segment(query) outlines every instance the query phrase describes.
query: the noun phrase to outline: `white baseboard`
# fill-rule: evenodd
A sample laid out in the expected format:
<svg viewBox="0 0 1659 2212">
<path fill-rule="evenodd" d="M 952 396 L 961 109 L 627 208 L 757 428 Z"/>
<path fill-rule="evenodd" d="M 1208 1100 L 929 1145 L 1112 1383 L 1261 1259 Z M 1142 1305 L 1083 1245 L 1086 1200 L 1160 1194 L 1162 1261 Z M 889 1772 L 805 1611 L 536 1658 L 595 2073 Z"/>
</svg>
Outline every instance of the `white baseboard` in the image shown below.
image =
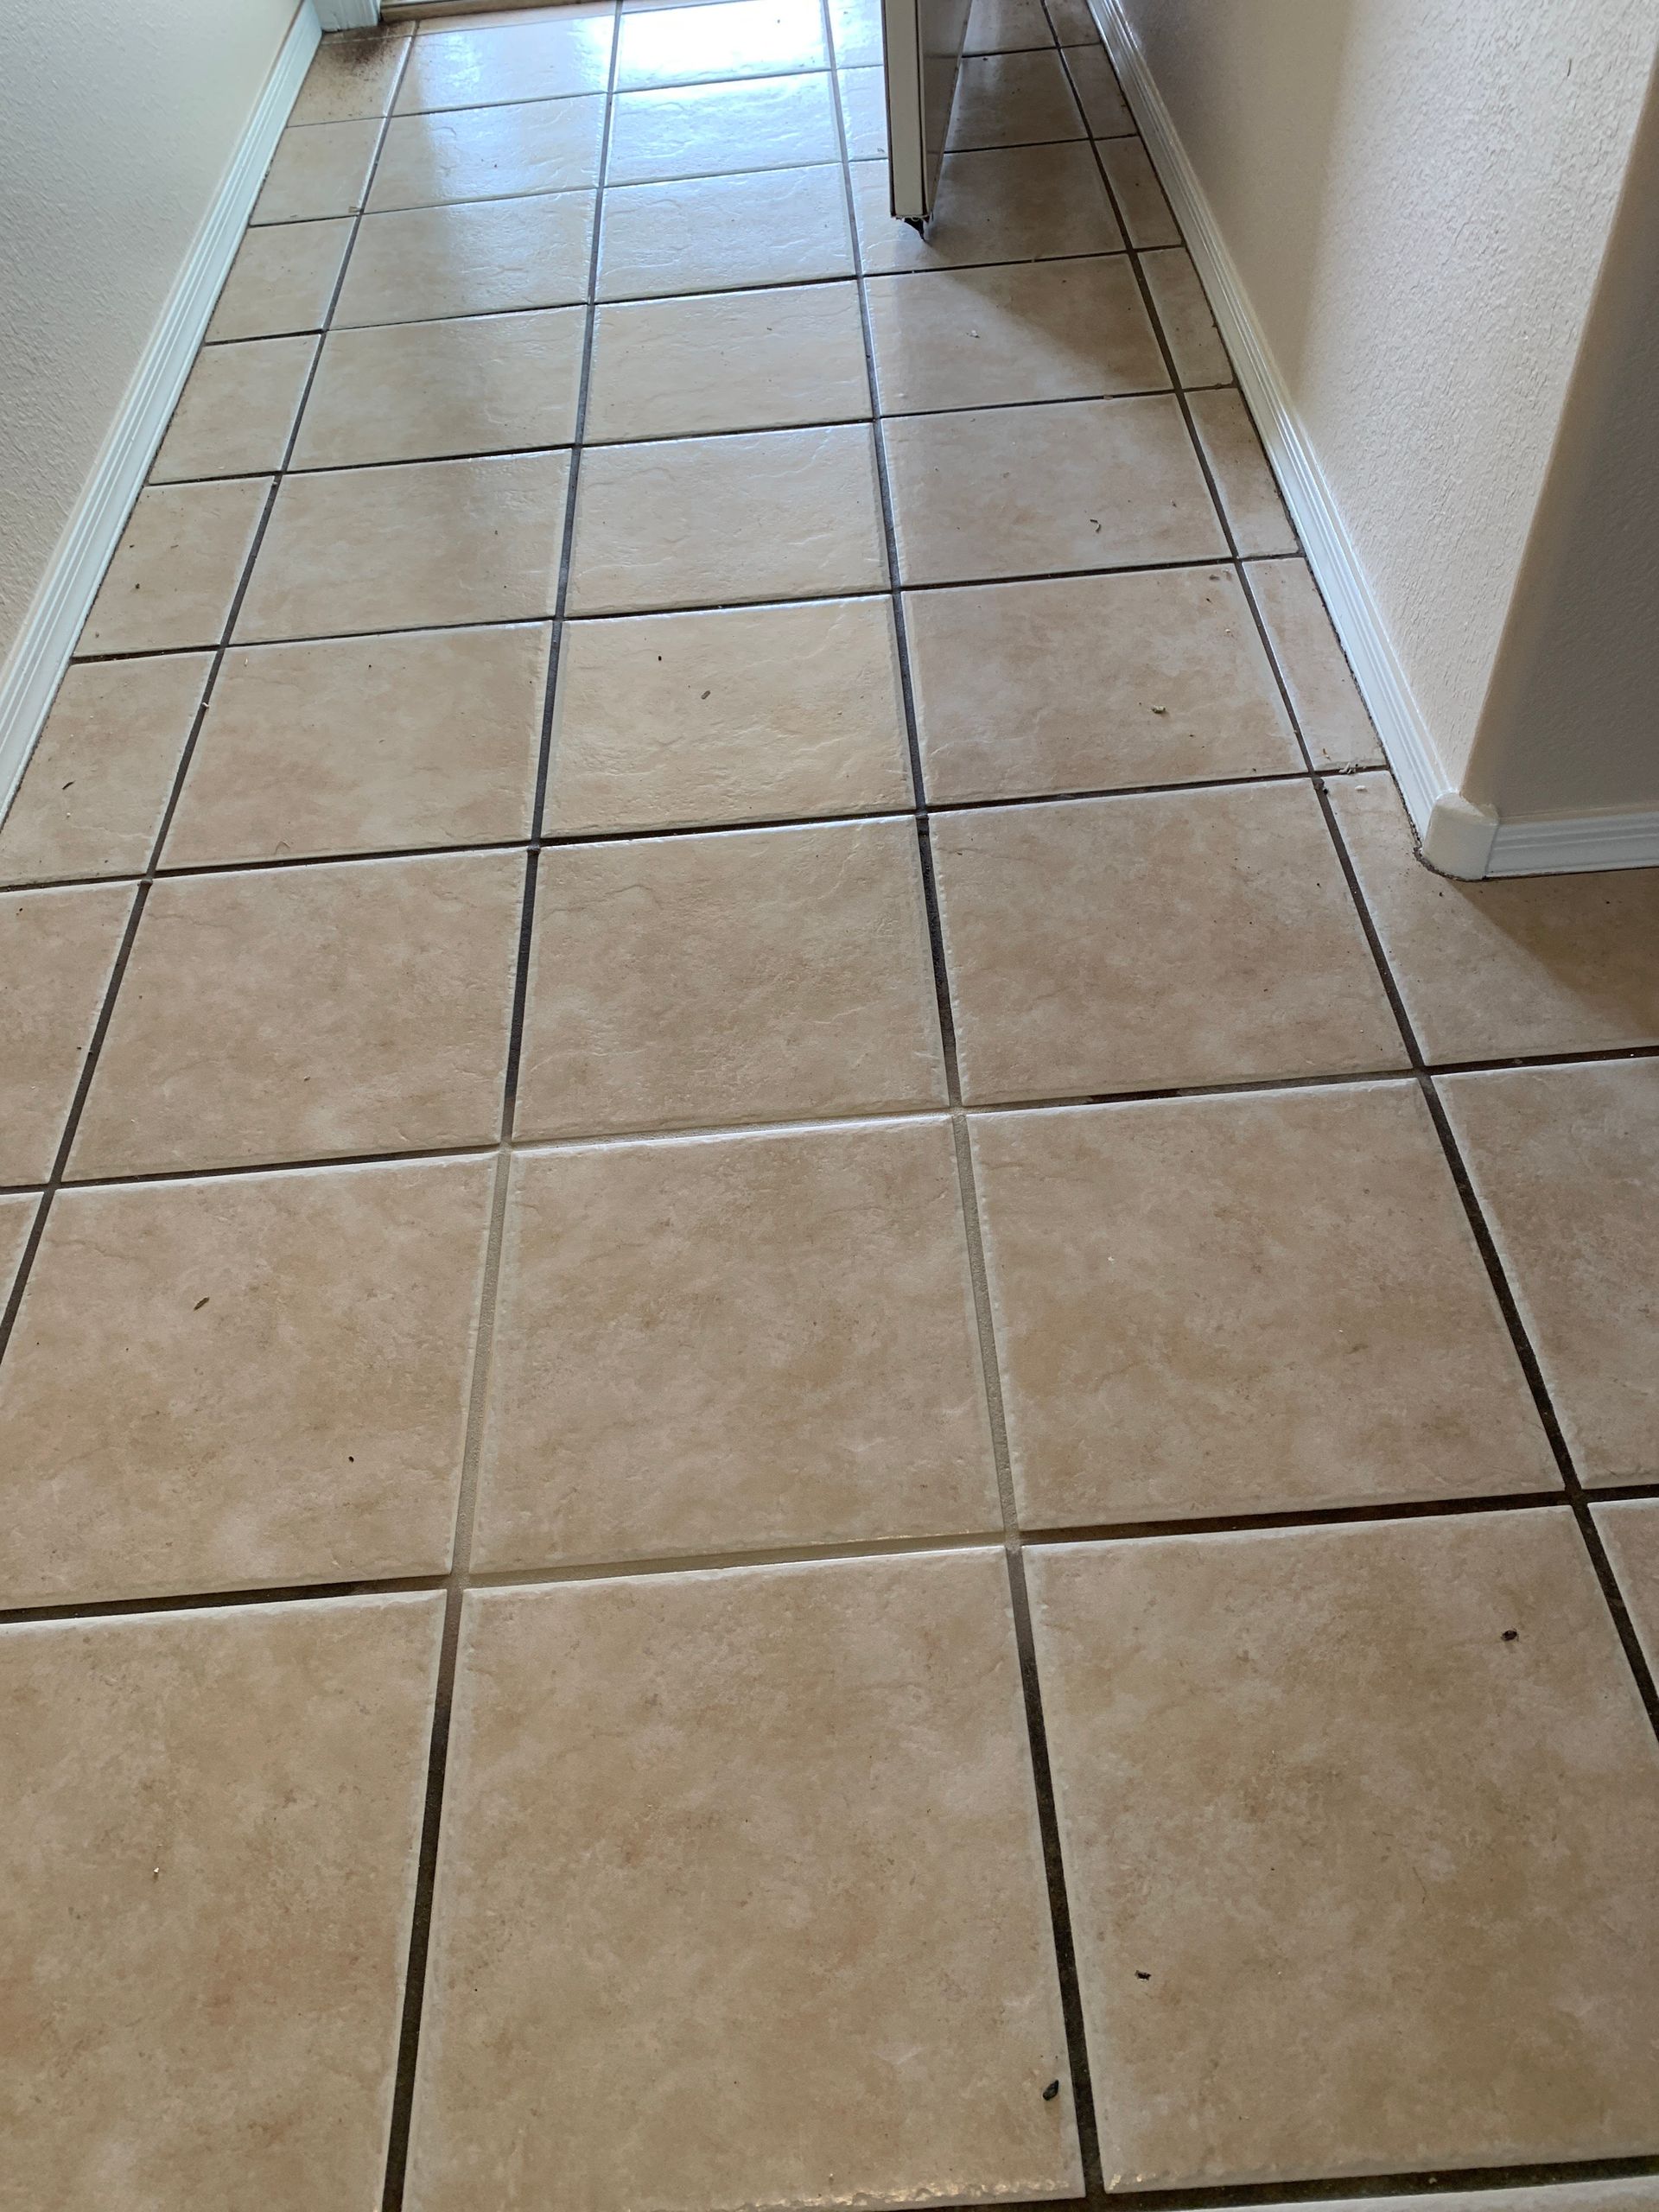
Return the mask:
<svg viewBox="0 0 1659 2212">
<path fill-rule="evenodd" d="M 1230 254 L 1120 0 L 1090 0 L 1093 13 L 1196 264 L 1291 514 L 1421 842 L 1424 860 L 1444 874 L 1464 878 L 1659 865 L 1659 812 L 1602 814 L 1510 823 L 1465 798 L 1447 779 L 1343 516 L 1265 340 Z"/>
<path fill-rule="evenodd" d="M 0 667 L 0 816 L 9 805 L 134 502 L 143 485 L 194 358 L 269 165 L 321 34 L 314 0 L 302 0 L 289 32 L 165 305 L 3 667 Z"/>
</svg>

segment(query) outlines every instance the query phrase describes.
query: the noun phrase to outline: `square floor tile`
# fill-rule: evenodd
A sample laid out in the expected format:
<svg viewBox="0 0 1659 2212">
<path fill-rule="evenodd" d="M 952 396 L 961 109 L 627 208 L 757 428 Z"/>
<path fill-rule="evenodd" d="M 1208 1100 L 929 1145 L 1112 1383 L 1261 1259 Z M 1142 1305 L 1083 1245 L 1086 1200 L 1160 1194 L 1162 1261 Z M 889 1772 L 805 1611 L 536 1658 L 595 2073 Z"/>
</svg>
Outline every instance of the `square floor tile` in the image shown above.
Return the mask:
<svg viewBox="0 0 1659 2212">
<path fill-rule="evenodd" d="M 886 162 L 855 162 L 851 174 L 861 252 L 866 271 L 879 273 L 1112 252 L 1123 244 L 1087 144 L 1059 144 L 950 154 L 943 161 L 935 210 L 925 238 L 891 213 L 889 179 Z"/>
<path fill-rule="evenodd" d="M 0 835 L 0 881 L 141 873 L 147 867 L 210 667 L 212 656 L 200 653 L 72 665 L 66 674 Z"/>
<path fill-rule="evenodd" d="M 264 2212 L 308 2212 L 321 2202 L 366 2206 L 378 2198 L 389 2127 L 442 1610 L 441 1596 L 414 1595 L 35 1625 L 0 1631 L 6 1803 L 0 1855 L 9 1921 L 30 1936 L 28 1969 L 7 1976 L 0 2024 L 11 2056 L 4 2098 L 9 2189 L 20 2206 L 260 2206 Z"/>
<path fill-rule="evenodd" d="M 586 317 L 583 308 L 571 308 L 333 332 L 327 340 L 294 454 L 296 468 L 327 467 L 545 448 L 569 443 L 575 436 Z"/>
<path fill-rule="evenodd" d="M 1127 257 L 1116 255 L 981 269 L 936 270 L 871 278 L 867 284 L 879 395 L 884 414 L 1070 399 L 1169 387 L 1169 379 Z"/>
<path fill-rule="evenodd" d="M 971 54 L 1052 46 L 1054 41 L 1041 0 L 972 0 L 963 51 Z"/>
<path fill-rule="evenodd" d="M 1596 1506 L 1592 1515 L 1616 1573 L 1619 1586 L 1650 1669 L 1659 1669 L 1659 1501 L 1615 1501 Z"/>
<path fill-rule="evenodd" d="M 663 615 L 567 626 L 563 633 L 545 831 L 558 836 L 908 809 L 912 801 L 891 607 L 885 600 L 865 599 Z"/>
<path fill-rule="evenodd" d="M 34 1193 L 0 1196 L 0 1306 L 9 1296 L 38 1209 L 38 1198 Z"/>
<path fill-rule="evenodd" d="M 325 323 L 353 227 L 349 219 L 251 228 L 239 246 L 207 331 L 207 341 L 235 341 L 321 329 Z"/>
<path fill-rule="evenodd" d="M 1250 563 L 1243 571 L 1268 631 L 1312 761 L 1321 769 L 1382 764 L 1382 748 L 1323 601 L 1304 559 L 1295 557 Z"/>
<path fill-rule="evenodd" d="M 1415 1086 L 1384 1084 L 976 1116 L 974 1132 L 1017 1494 L 1027 1526 L 1102 1524 L 1557 1489 L 1555 1465 L 1429 1116 Z"/>
<path fill-rule="evenodd" d="M 566 2196 L 588 2208 L 976 2202 L 1077 2195 L 1081 2186 L 1013 1628 L 1001 1554 L 977 1551 L 499 1591 L 467 1600 L 413 2132 L 410 2199 L 423 2212 L 463 2212 L 509 2172 L 524 2205 Z"/>
<path fill-rule="evenodd" d="M 0 1185 L 44 1182 L 50 1173 L 133 901 L 134 892 L 125 884 L 10 893 L 0 899 L 0 1009 L 3 1014 L 5 1050 L 0 1056 Z"/>
<path fill-rule="evenodd" d="M 907 594 L 906 613 L 925 779 L 931 799 L 947 803 L 1295 772 L 1303 763 L 1235 572 L 1196 568 Z"/>
<path fill-rule="evenodd" d="M 602 98 L 518 103 L 395 118 L 389 126 L 367 205 L 377 213 L 436 204 L 578 189 L 597 184 L 604 105 Z"/>
<path fill-rule="evenodd" d="M 946 1091 L 915 835 L 908 821 L 893 820 L 562 848 L 543 860 L 528 1007 L 516 1133 L 529 1137 L 757 1122 L 943 1103 Z"/>
<path fill-rule="evenodd" d="M 1659 1479 L 1659 1283 L 1653 1261 L 1659 1246 L 1659 1061 L 1651 1060 L 1500 1071 L 1442 1079 L 1440 1091 L 1579 1472 L 1586 1483 L 1637 1483 Z"/>
<path fill-rule="evenodd" d="M 1084 111 L 1090 133 L 1098 139 L 1134 134 L 1135 124 L 1107 54 L 1091 29 L 1092 44 L 1065 46 L 1061 57 Z"/>
<path fill-rule="evenodd" d="M 1649 2051 L 1659 2030 L 1659 1755 L 1577 1529 L 1564 1510 L 1085 1547 L 1028 1554 L 1052 1758 L 1106 2175 L 1122 2187 L 1201 2184 L 1617 2156 L 1651 2148 L 1654 2114 Z"/>
<path fill-rule="evenodd" d="M 493 1164 L 483 1159 L 64 1191 L 54 1202 L 0 1377 L 0 1427 L 9 1541 L 0 1603 L 58 1604 L 445 1572 L 451 1553 Z"/>
<path fill-rule="evenodd" d="M 1225 543 L 1176 402 L 1154 396 L 913 416 L 889 422 L 884 434 L 893 488 L 900 570 L 908 583 L 960 582 L 1225 556 Z"/>
<path fill-rule="evenodd" d="M 1079 139 L 1087 133 L 1058 52 L 1050 48 L 1044 50 L 966 56 L 962 62 L 946 143 L 950 150 Z"/>
<path fill-rule="evenodd" d="M 672 6 L 624 14 L 616 79 L 619 89 L 823 69 L 828 65 L 818 0 L 726 0 L 717 6 Z"/>
<path fill-rule="evenodd" d="M 163 859 L 173 868 L 510 841 L 529 836 L 550 645 L 545 624 L 236 648 L 227 652 L 169 830 Z"/>
<path fill-rule="evenodd" d="M 1232 378 L 1231 365 L 1195 269 L 1185 247 L 1176 246 L 1143 254 L 1141 262 L 1182 387 L 1189 388 L 1227 384 Z"/>
<path fill-rule="evenodd" d="M 1087 0 L 1046 0 L 1046 10 L 1059 42 L 1064 46 L 1100 41 L 1100 33 Z"/>
<path fill-rule="evenodd" d="M 1299 551 L 1296 539 L 1244 402 L 1236 388 L 1194 391 L 1188 404 L 1229 524 L 1242 555 L 1292 555 Z"/>
<path fill-rule="evenodd" d="M 467 623 L 536 619 L 554 611 L 569 461 L 561 452 L 290 475 L 283 482 L 236 627 L 242 642 Z"/>
<path fill-rule="evenodd" d="M 1304 783 L 1235 786 L 982 810 L 936 817 L 931 830 L 966 1099 L 982 1103 L 1376 1071 L 1405 1065 L 1405 1053 L 1313 793 Z"/>
<path fill-rule="evenodd" d="M 1113 136 L 1099 141 L 1099 153 L 1131 245 L 1138 249 L 1173 247 L 1182 244 L 1181 235 L 1144 144 L 1138 137 Z"/>
<path fill-rule="evenodd" d="M 886 160 L 888 146 L 887 103 L 885 74 L 880 67 L 842 70 L 838 73 L 838 95 L 848 155 L 850 161 Z"/>
<path fill-rule="evenodd" d="M 1402 1000 L 1428 1059 L 1451 1062 L 1659 1044 L 1659 872 L 1649 868 L 1465 883 L 1440 876 L 1417 861 L 1408 820 L 1390 779 L 1376 775 L 1334 779 L 1328 786 L 1331 800 Z"/>
<path fill-rule="evenodd" d="M 160 881 L 150 892 L 71 1157 L 77 1177 L 224 1166 L 490 1143 L 497 1137 L 524 871 L 522 856 L 506 854 L 353 863 Z"/>
<path fill-rule="evenodd" d="M 583 1146 L 520 1157 L 513 1173 L 474 1565 L 482 1570 L 696 1555 L 905 1537 L 1001 1533 L 952 1141 L 944 1120 L 914 1119 L 704 1139 Z"/>
<path fill-rule="evenodd" d="M 872 407 L 857 289 L 852 283 L 808 285 L 607 305 L 597 311 L 586 435 L 589 441 L 663 437 L 814 424 L 868 417 Z"/>
<path fill-rule="evenodd" d="M 325 38 L 316 52 L 289 118 L 290 124 L 308 124 L 378 118 L 386 115 L 411 41 L 406 27 Z"/>
<path fill-rule="evenodd" d="M 609 79 L 615 12 L 611 6 L 565 5 L 512 23 L 493 24 L 482 29 L 459 19 L 453 26 L 429 25 L 417 41 L 398 92 L 397 114 L 605 92 Z"/>
<path fill-rule="evenodd" d="M 584 454 L 578 491 L 568 603 L 571 613 L 594 613 L 880 590 L 887 580 L 871 431 L 857 425 L 589 448 Z"/>
<path fill-rule="evenodd" d="M 139 495 L 87 619 L 76 651 L 84 655 L 174 651 L 216 645 L 222 637 L 270 488 L 268 480 L 240 480 L 147 488 Z"/>
<path fill-rule="evenodd" d="M 602 300 L 658 296 L 753 286 L 802 283 L 854 274 L 852 247 L 841 168 L 822 167 L 622 188 L 605 192 L 597 295 Z"/>
<path fill-rule="evenodd" d="M 334 321 L 334 329 L 485 314 L 582 302 L 588 291 L 596 195 L 586 193 L 564 193 L 415 210 L 363 218 Z"/>
<path fill-rule="evenodd" d="M 276 471 L 282 467 L 318 340 L 303 334 L 205 347 L 199 353 L 151 470 L 151 481 L 159 482 Z"/>
<path fill-rule="evenodd" d="M 361 209 L 382 127 L 378 119 L 359 119 L 289 127 L 283 131 L 250 220 L 254 224 L 281 223 L 354 214 Z"/>
<path fill-rule="evenodd" d="M 822 73 L 626 92 L 615 100 L 607 176 L 614 184 L 808 165 L 840 160 L 840 143 L 829 75 Z"/>
<path fill-rule="evenodd" d="M 829 0 L 829 12 L 836 64 L 842 69 L 865 65 L 880 67 L 883 61 L 881 0 Z"/>
</svg>

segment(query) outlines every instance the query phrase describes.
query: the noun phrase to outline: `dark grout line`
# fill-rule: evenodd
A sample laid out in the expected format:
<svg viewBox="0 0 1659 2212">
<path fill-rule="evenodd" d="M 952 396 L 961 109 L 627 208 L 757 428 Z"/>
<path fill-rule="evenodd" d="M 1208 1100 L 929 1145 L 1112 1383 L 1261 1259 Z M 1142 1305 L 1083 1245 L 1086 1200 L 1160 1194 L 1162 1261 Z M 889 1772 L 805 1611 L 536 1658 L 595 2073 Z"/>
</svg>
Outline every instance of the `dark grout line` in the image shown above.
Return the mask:
<svg viewBox="0 0 1659 2212">
<path fill-rule="evenodd" d="M 1026 1545 L 1048 1548 L 1084 1543 L 1144 1541 L 1230 1535 L 1245 1535 L 1385 1523 L 1426 1518 L 1465 1518 L 1487 1513 L 1570 1510 L 1565 1488 L 1428 1498 L 1401 1497 L 1232 1513 L 1153 1516 L 1121 1521 L 1034 1525 L 1022 1530 Z"/>
<path fill-rule="evenodd" d="M 83 1602 L 58 1601 L 0 1608 L 0 1628 L 64 1625 L 108 1619 L 144 1618 L 179 1612 L 224 1608 L 235 1609 L 301 1602 L 314 1604 L 350 1598 L 439 1592 L 446 1586 L 441 1573 L 374 1577 L 301 1584 L 260 1586 Z"/>
</svg>

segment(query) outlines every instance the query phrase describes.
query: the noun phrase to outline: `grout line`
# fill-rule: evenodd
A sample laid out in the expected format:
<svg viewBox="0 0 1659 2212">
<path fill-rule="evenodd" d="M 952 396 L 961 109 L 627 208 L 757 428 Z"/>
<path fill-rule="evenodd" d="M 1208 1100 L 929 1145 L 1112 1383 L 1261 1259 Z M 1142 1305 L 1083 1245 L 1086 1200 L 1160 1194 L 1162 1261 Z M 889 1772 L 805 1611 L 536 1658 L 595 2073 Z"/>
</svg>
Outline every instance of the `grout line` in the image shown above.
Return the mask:
<svg viewBox="0 0 1659 2212">
<path fill-rule="evenodd" d="M 527 861 L 490 1228 L 480 1307 L 480 1317 L 434 1713 L 382 2204 L 383 2212 L 399 2212 L 404 2202 L 455 1683 L 465 1593 L 469 1586 L 472 1548 L 513 1159 L 518 1087 L 529 999 L 540 854 L 531 849 Z M 532 831 L 540 824 L 550 766 L 565 612 L 569 594 L 585 426 L 589 400 L 596 321 L 595 290 L 602 226 L 596 219 L 592 228 L 582 346 L 543 706 L 531 821 Z M 616 74 L 621 41 L 622 0 L 613 0 L 613 26 L 598 161 L 599 192 L 602 194 L 611 145 Z"/>
<path fill-rule="evenodd" d="M 969 1128 L 962 1098 L 956 1027 L 932 853 L 884 423 L 879 414 L 874 423 L 874 450 L 922 881 L 983 1389 L 996 1478 L 1011 1618 L 1016 1649 L 1068 2063 L 1073 2122 L 1084 2191 L 1094 2201 L 1105 2189 L 1099 2136 L 1039 1678 L 1034 1646 Z M 852 239 L 867 373 L 873 395 L 879 393 L 876 353 L 857 221 L 840 78 L 836 76 L 835 100 L 846 211 Z M 825 39 L 833 40 L 829 0 L 819 0 Z"/>
</svg>

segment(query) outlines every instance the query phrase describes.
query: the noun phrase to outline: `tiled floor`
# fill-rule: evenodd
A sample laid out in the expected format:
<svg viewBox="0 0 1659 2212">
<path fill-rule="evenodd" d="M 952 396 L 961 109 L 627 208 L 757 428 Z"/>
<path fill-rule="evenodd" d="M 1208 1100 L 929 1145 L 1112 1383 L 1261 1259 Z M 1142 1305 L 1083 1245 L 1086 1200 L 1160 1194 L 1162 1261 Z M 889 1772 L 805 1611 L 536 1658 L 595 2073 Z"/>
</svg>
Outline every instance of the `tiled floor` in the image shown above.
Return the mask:
<svg viewBox="0 0 1659 2212">
<path fill-rule="evenodd" d="M 699 2212 L 1122 2198 L 1182 2206 L 1387 2187 L 1389 2202 L 1593 2212 L 1659 2208 L 1659 879 L 1637 874 L 1463 887 L 1425 873 L 1173 222 L 1081 0 L 976 0 L 941 211 L 925 243 L 886 213 L 876 0 L 623 0 L 333 40 L 316 61 L 179 409 L 0 840 L 0 1482 L 4 1482 L 0 2206 L 18 2212 Z"/>
</svg>

